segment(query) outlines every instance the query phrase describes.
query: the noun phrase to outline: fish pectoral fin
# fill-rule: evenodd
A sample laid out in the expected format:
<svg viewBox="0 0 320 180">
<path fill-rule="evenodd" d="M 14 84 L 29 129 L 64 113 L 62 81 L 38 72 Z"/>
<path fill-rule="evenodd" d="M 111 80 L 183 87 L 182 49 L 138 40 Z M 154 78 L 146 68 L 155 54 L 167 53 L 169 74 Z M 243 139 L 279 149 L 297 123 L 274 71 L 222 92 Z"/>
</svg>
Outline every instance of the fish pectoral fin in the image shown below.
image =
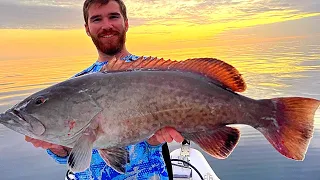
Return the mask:
<svg viewBox="0 0 320 180">
<path fill-rule="evenodd" d="M 123 147 L 119 148 L 116 148 L 100 149 L 99 152 L 101 156 L 109 166 L 119 173 L 124 174 L 125 172 L 125 166 L 129 161 L 129 154 L 127 150 Z"/>
<path fill-rule="evenodd" d="M 77 141 L 75 145 L 70 153 L 68 160 L 68 164 L 69 168 L 72 172 L 81 172 L 86 170 L 90 165 L 92 154 L 93 144 L 96 139 L 95 133 L 90 128 L 89 130 L 87 129 L 83 134 Z"/>
<path fill-rule="evenodd" d="M 182 136 L 194 142 L 200 146 L 204 151 L 208 153 L 212 156 L 218 159 L 224 159 L 228 157 L 230 155 L 237 144 L 240 137 L 240 132 L 238 129 L 230 127 L 225 126 L 208 132 L 184 133 L 182 133 Z"/>
</svg>

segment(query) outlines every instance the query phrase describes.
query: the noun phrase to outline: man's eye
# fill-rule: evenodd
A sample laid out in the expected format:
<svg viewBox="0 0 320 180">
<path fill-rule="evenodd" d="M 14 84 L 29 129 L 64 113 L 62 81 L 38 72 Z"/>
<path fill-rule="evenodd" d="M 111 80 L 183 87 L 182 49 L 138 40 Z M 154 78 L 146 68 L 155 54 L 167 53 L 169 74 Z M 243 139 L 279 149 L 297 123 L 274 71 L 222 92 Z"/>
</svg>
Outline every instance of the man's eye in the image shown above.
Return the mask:
<svg viewBox="0 0 320 180">
<path fill-rule="evenodd" d="M 119 18 L 119 16 L 110 16 L 110 19 L 114 19 Z"/>
<path fill-rule="evenodd" d="M 97 19 L 93 19 L 93 22 L 98 22 L 102 19 L 99 18 L 95 18 Z"/>
</svg>

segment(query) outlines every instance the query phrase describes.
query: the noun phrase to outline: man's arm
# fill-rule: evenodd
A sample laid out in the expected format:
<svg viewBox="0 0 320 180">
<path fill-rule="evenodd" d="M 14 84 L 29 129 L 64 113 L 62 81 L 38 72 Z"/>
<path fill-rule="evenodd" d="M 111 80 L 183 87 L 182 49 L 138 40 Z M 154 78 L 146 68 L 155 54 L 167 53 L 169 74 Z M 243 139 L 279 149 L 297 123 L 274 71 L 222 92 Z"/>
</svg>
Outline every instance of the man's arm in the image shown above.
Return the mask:
<svg viewBox="0 0 320 180">
<path fill-rule="evenodd" d="M 167 142 L 171 142 L 174 140 L 179 143 L 183 141 L 184 139 L 179 132 L 177 132 L 174 128 L 168 127 L 166 127 L 159 130 L 150 138 L 146 141 L 151 145 L 155 145 L 154 146 Z M 32 143 L 35 147 L 39 147 L 41 148 L 50 150 L 52 153 L 62 158 L 66 158 L 71 150 L 71 148 L 69 148 L 62 146 L 50 143 L 40 140 L 32 138 L 25 136 L 25 140 L 28 142 Z"/>
</svg>

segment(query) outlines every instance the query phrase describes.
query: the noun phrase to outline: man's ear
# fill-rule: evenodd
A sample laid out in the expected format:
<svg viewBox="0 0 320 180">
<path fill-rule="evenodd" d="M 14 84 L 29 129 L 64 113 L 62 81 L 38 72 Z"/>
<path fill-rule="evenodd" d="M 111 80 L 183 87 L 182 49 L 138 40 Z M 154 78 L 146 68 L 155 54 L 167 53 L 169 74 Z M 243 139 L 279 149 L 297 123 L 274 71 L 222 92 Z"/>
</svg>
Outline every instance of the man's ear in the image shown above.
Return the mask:
<svg viewBox="0 0 320 180">
<path fill-rule="evenodd" d="M 129 25 L 128 20 L 125 20 L 125 31 L 127 32 L 129 28 Z"/>
<path fill-rule="evenodd" d="M 91 36 L 88 25 L 86 24 L 84 24 L 85 28 L 85 30 L 88 36 Z"/>
</svg>

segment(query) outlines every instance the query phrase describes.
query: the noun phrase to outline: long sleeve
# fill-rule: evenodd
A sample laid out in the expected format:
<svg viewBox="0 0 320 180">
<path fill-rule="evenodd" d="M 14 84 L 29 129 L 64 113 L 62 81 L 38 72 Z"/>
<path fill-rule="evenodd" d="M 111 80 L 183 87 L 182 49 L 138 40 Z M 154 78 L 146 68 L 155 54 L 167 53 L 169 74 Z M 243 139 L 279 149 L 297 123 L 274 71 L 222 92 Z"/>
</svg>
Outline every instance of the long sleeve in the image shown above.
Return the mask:
<svg viewBox="0 0 320 180">
<path fill-rule="evenodd" d="M 53 153 L 51 150 L 47 149 L 46 152 L 47 150 L 48 155 L 54 159 L 57 163 L 62 164 L 67 164 L 68 156 L 64 157 L 60 157 Z"/>
</svg>

